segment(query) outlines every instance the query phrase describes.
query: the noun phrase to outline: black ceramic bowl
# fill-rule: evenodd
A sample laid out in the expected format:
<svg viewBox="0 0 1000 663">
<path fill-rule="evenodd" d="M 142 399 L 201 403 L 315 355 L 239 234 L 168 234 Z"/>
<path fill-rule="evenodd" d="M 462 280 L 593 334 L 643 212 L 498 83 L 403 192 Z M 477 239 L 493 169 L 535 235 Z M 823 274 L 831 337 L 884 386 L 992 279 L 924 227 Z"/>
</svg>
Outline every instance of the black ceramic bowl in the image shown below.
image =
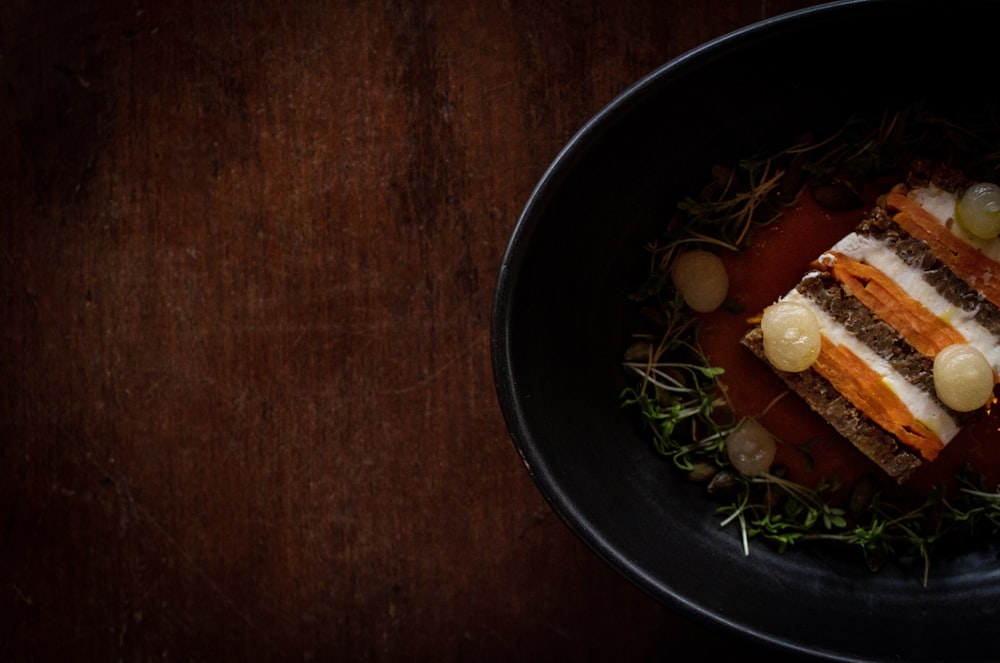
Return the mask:
<svg viewBox="0 0 1000 663">
<path fill-rule="evenodd" d="M 1000 563 L 996 550 L 935 561 L 931 582 L 925 588 L 910 569 L 890 565 L 873 575 L 855 558 L 803 546 L 782 554 L 758 543 L 745 558 L 733 528 L 722 529 L 703 488 L 686 482 L 666 463 L 656 459 L 633 414 L 620 408 L 619 393 L 629 382 L 619 365 L 636 317 L 627 297 L 642 277 L 649 261 L 642 249 L 681 196 L 697 191 L 712 165 L 790 143 L 801 130 L 838 127 L 849 115 L 926 100 L 940 114 L 996 104 L 1000 3 L 847 2 L 825 5 L 768 20 L 718 39 L 673 60 L 632 86 L 579 131 L 543 176 L 520 217 L 501 265 L 493 309 L 492 350 L 497 393 L 513 440 L 538 488 L 571 529 L 607 562 L 650 595 L 686 615 L 789 654 L 800 653 L 836 660 L 967 660 L 1000 658 Z"/>
</svg>

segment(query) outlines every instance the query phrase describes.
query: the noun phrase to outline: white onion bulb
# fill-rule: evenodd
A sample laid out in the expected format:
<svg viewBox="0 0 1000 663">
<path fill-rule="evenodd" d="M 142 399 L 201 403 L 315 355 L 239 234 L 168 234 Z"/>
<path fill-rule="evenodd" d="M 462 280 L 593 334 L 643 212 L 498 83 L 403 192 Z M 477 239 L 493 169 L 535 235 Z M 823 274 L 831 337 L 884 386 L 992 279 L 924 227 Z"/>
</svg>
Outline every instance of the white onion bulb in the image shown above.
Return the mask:
<svg viewBox="0 0 1000 663">
<path fill-rule="evenodd" d="M 988 240 L 1000 236 L 1000 186 L 992 183 L 976 183 L 967 188 L 956 204 L 956 219 L 964 229 L 979 239 Z"/>
<path fill-rule="evenodd" d="M 698 312 L 710 312 L 721 306 L 727 296 L 729 284 L 728 275 L 721 259 L 714 254 L 703 250 L 692 250 L 681 254 L 675 259 L 671 269 L 671 278 L 675 287 L 690 308 Z"/>
<path fill-rule="evenodd" d="M 725 443 L 727 455 L 731 464 L 740 472 L 745 475 L 752 476 L 758 475 L 768 471 L 775 457 L 777 445 L 774 436 L 762 425 L 754 419 L 746 419 L 731 432 Z"/>
<path fill-rule="evenodd" d="M 800 372 L 809 368 L 818 357 L 821 347 L 821 333 L 819 323 L 811 310 L 802 304 L 786 301 L 780 301 L 768 307 L 764 310 L 761 322 L 764 350 L 767 359 L 777 369 L 789 372 Z"/>
<path fill-rule="evenodd" d="M 979 350 L 969 344 L 955 344 L 945 348 L 935 356 L 933 367 L 933 376 L 935 388 L 941 402 L 953 410 L 964 412 L 975 410 L 985 405 L 992 396 L 994 387 L 994 372 L 989 362 Z"/>
</svg>

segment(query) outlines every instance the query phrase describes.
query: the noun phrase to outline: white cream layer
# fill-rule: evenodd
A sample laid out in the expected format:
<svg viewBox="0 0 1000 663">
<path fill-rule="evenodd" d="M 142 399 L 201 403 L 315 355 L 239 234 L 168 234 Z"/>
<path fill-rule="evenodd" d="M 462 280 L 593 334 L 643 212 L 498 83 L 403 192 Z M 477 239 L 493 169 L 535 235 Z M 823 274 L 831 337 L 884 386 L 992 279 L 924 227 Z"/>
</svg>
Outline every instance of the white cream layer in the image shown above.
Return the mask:
<svg viewBox="0 0 1000 663">
<path fill-rule="evenodd" d="M 867 364 L 900 399 L 910 411 L 916 420 L 922 423 L 937 435 L 945 445 L 958 434 L 960 428 L 951 415 L 926 392 L 909 382 L 884 359 L 871 348 L 848 331 L 808 297 L 794 289 L 781 299 L 806 306 L 816 317 L 822 333 L 830 342 L 846 348 Z"/>
<path fill-rule="evenodd" d="M 990 331 L 978 323 L 974 317 L 975 311 L 966 311 L 952 303 L 938 293 L 936 289 L 923 278 L 923 271 L 907 264 L 885 243 L 877 238 L 851 233 L 842 239 L 831 249 L 857 261 L 869 264 L 877 269 L 904 290 L 907 294 L 957 331 L 972 345 L 982 352 L 996 371 L 1000 372 L 1000 342 Z M 819 258 L 822 264 L 825 259 L 825 254 Z"/>
</svg>

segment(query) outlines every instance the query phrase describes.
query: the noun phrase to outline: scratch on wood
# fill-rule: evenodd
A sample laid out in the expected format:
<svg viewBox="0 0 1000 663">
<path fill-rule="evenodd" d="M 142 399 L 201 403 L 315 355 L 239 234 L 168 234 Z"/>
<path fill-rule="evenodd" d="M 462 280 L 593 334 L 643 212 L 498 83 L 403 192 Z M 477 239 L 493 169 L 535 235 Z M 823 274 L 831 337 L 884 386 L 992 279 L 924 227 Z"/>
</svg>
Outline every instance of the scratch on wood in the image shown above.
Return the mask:
<svg viewBox="0 0 1000 663">
<path fill-rule="evenodd" d="M 422 377 L 414 383 L 396 388 L 387 392 L 392 395 L 400 395 L 421 390 L 429 384 L 437 379 L 450 367 L 470 354 L 471 350 L 468 349 L 454 356 Z"/>
</svg>

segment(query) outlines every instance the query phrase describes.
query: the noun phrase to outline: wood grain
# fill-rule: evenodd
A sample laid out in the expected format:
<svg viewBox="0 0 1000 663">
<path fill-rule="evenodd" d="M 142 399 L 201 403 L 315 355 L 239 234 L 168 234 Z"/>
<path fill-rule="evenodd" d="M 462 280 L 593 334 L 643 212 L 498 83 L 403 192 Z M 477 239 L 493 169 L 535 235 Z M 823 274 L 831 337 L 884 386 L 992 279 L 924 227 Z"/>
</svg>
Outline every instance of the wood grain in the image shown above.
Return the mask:
<svg viewBox="0 0 1000 663">
<path fill-rule="evenodd" d="M 760 0 L 688 2 L 321 2 L 91 0 L 77 3 L 18 0 L 0 7 L 0 304 L 4 321 L 0 363 L 0 656 L 5 660 L 605 660 L 609 658 L 699 660 L 705 651 L 739 656 L 745 645 L 659 606 L 595 557 L 552 513 L 520 464 L 496 404 L 489 359 L 489 318 L 495 271 L 522 204 L 553 157 L 589 117 L 637 79 L 690 48 L 743 25 L 815 2 Z"/>
</svg>

